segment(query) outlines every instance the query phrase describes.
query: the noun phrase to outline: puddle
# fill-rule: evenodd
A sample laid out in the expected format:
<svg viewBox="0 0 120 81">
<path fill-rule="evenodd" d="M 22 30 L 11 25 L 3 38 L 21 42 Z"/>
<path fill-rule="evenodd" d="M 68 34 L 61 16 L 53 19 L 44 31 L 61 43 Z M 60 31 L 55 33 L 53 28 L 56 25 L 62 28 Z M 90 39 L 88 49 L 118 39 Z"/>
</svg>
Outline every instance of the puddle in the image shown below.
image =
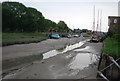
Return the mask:
<svg viewBox="0 0 120 81">
<path fill-rule="evenodd" d="M 90 46 L 86 46 L 85 48 L 73 50 L 76 51 L 89 51 L 90 50 Z"/>
<path fill-rule="evenodd" d="M 52 50 L 43 54 L 43 59 L 46 59 L 54 56 L 61 53 L 62 52 L 60 52 L 56 50 Z"/>
<path fill-rule="evenodd" d="M 97 56 L 91 53 L 81 53 L 77 54 L 75 58 L 74 57 L 72 61 L 68 66 L 72 69 L 76 69 L 74 70 L 78 69 L 82 70 L 83 69 L 86 67 L 87 67 L 91 64 L 97 61 Z"/>
<path fill-rule="evenodd" d="M 56 50 L 52 50 L 43 54 L 43 59 L 46 59 L 57 55 L 60 54 L 64 53 L 68 51 L 72 50 L 81 46 L 87 41 L 89 40 L 84 40 L 86 41 L 82 41 L 78 43 L 71 45 L 67 45 L 66 47 Z"/>
</svg>

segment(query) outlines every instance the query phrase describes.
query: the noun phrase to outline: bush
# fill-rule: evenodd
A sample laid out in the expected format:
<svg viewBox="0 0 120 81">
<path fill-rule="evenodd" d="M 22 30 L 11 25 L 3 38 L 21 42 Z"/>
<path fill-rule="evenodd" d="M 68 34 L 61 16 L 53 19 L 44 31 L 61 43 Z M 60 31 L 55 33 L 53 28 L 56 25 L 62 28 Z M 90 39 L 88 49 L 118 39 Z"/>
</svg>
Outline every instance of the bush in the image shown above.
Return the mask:
<svg viewBox="0 0 120 81">
<path fill-rule="evenodd" d="M 120 34 L 120 25 L 114 25 L 113 27 L 109 29 L 108 33 L 107 33 L 109 37 L 113 37 L 113 35 L 118 34 L 116 35 Z"/>
<path fill-rule="evenodd" d="M 116 39 L 111 38 L 107 38 L 104 42 L 105 47 L 103 48 L 103 52 L 105 52 L 105 53 L 110 55 L 114 57 L 120 57 L 120 52 L 119 54 L 120 50 L 119 51 L 120 47 L 120 42 L 115 40 Z"/>
<path fill-rule="evenodd" d="M 120 41 L 120 34 L 114 34 L 112 37 L 118 41 Z"/>
</svg>

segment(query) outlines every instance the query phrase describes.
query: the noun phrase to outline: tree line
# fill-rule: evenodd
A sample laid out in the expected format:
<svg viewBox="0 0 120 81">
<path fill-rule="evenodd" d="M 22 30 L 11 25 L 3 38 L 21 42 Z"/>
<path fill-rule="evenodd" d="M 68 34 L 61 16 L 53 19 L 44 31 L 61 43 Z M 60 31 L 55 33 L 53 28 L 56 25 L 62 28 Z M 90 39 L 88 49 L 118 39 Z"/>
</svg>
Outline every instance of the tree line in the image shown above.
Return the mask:
<svg viewBox="0 0 120 81">
<path fill-rule="evenodd" d="M 57 23 L 56 23 L 53 21 L 49 19 L 47 19 L 43 16 L 41 12 L 36 9 L 31 7 L 27 7 L 21 3 L 17 2 L 2 2 L 2 32 L 45 32 L 49 31 L 62 32 L 68 32 L 72 31 L 67 25 L 64 21 L 60 21 Z"/>
</svg>

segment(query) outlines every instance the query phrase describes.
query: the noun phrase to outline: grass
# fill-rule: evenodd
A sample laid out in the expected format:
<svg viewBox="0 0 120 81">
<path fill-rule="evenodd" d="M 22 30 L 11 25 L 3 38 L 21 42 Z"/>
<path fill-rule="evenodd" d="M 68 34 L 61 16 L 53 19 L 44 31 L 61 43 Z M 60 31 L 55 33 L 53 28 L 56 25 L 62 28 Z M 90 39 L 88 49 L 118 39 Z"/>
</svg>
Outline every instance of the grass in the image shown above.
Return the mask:
<svg viewBox="0 0 120 81">
<path fill-rule="evenodd" d="M 2 33 L 0 31 L 0 47 L 2 44 Z"/>
<path fill-rule="evenodd" d="M 104 42 L 105 47 L 103 48 L 103 52 L 105 52 L 105 53 L 110 55 L 114 57 L 120 57 L 120 50 L 119 52 L 120 46 L 120 42 L 112 38 L 107 38 Z"/>
<path fill-rule="evenodd" d="M 39 42 L 43 40 L 47 39 L 47 35 L 44 33 L 2 33 L 2 44 L 3 46 L 15 44 L 19 44 L 28 43 L 35 42 Z"/>
</svg>

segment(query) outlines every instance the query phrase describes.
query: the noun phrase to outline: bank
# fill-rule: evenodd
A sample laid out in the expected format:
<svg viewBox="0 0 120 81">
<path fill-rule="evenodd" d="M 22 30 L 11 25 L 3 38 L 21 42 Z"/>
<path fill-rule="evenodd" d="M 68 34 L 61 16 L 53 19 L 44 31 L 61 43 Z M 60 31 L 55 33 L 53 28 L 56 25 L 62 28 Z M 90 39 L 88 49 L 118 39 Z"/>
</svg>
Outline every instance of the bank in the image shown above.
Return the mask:
<svg viewBox="0 0 120 81">
<path fill-rule="evenodd" d="M 102 73 L 103 74 L 102 79 L 104 75 L 104 80 L 106 77 L 107 80 L 112 81 L 119 81 L 120 79 L 119 75 L 120 77 L 120 67 L 119 69 L 120 63 L 120 52 L 119 54 L 120 50 L 119 51 L 120 47 L 120 42 L 117 40 L 113 38 L 108 37 L 104 42 L 104 46 L 103 47 L 101 56 L 98 68 L 98 71 Z M 98 76 L 99 77 L 101 77 L 99 73 Z"/>
<path fill-rule="evenodd" d="M 17 44 L 22 44 L 35 43 L 42 41 L 47 39 L 48 36 L 44 33 L 40 33 L 42 32 L 38 33 L 2 33 L 2 46 L 5 46 Z"/>
</svg>

